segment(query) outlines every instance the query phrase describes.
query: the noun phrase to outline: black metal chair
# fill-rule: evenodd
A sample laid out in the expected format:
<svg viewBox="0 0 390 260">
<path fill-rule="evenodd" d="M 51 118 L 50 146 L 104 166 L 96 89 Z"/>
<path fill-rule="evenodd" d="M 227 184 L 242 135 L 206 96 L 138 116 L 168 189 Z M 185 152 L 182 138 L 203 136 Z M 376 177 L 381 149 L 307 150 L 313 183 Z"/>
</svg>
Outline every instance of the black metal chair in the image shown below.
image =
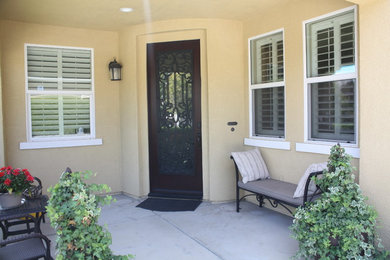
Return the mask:
<svg viewBox="0 0 390 260">
<path fill-rule="evenodd" d="M 41 234 L 37 233 L 34 233 L 21 236 L 16 236 L 10 239 L 6 240 L 0 242 L 0 259 L 10 259 L 25 260 L 35 260 L 39 259 L 43 257 L 46 260 L 52 260 L 50 252 L 50 240 L 45 236 Z"/>
<path fill-rule="evenodd" d="M 12 235 L 29 234 L 33 232 L 35 228 L 35 227 L 30 225 L 34 225 L 34 220 L 28 217 L 24 217 L 20 219 L 10 220 L 6 220 L 3 224 L 5 229 L 5 233 L 3 230 L 3 239 L 7 239 L 8 236 Z M 23 196 L 27 199 L 33 199 L 38 197 L 42 195 L 42 184 L 41 180 L 37 177 L 34 177 L 34 181 L 38 184 L 33 184 L 30 188 L 23 192 Z M 9 231 L 10 227 L 17 226 L 19 225 L 26 225 L 26 227 L 25 228 L 21 228 L 13 229 L 13 231 Z M 35 218 L 39 218 L 40 214 L 44 214 L 44 213 L 40 212 L 39 213 L 35 213 Z M 45 220 L 44 215 L 42 216 L 42 220 L 45 224 Z"/>
</svg>

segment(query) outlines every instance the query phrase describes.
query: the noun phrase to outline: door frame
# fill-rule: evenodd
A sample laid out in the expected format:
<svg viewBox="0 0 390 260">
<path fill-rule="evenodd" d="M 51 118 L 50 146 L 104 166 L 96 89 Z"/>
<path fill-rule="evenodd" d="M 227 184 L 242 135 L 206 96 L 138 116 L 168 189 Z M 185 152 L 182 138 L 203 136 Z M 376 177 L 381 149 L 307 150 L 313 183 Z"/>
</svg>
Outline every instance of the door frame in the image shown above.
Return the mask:
<svg viewBox="0 0 390 260">
<path fill-rule="evenodd" d="M 147 60 L 147 100 L 148 116 L 147 120 L 148 124 L 149 158 L 149 185 L 150 191 L 149 196 L 156 196 L 202 198 L 203 196 L 203 168 L 202 155 L 203 151 L 202 146 L 202 113 L 201 98 L 202 94 L 201 87 L 202 87 L 201 82 L 200 39 L 195 40 L 172 41 L 153 43 L 147 43 L 146 49 L 147 53 L 146 62 Z M 194 150 L 195 171 L 198 176 L 195 185 L 198 189 L 194 190 L 194 183 L 184 184 L 185 188 L 180 190 L 160 188 L 158 187 L 157 178 L 158 177 L 152 176 L 153 171 L 156 173 L 158 166 L 155 162 L 157 161 L 156 155 L 157 155 L 156 146 L 153 145 L 157 144 L 156 135 L 153 131 L 158 129 L 158 123 L 151 114 L 156 112 L 158 104 L 150 101 L 156 100 L 156 81 L 151 81 L 148 79 L 156 73 L 156 65 L 149 62 L 149 58 L 154 60 L 155 55 L 153 51 L 165 50 L 168 45 L 168 49 L 173 48 L 174 50 L 187 49 L 193 49 L 193 65 L 193 73 L 195 76 L 192 83 L 193 87 L 193 108 L 198 107 L 199 111 L 197 113 L 193 113 L 193 133 L 197 132 L 200 136 L 200 140 L 197 141 L 194 133 L 195 143 Z M 184 178 L 179 175 L 175 175 L 179 181 L 184 181 Z M 163 177 L 170 179 L 169 175 Z"/>
</svg>

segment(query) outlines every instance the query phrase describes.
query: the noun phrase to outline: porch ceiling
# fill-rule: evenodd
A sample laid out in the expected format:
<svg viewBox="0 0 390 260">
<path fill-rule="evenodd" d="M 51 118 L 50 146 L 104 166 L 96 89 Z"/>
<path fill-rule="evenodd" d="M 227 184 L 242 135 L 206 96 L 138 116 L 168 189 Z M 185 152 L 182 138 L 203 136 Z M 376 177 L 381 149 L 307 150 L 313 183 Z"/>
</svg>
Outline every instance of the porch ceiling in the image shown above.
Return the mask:
<svg viewBox="0 0 390 260">
<path fill-rule="evenodd" d="M 117 31 L 124 27 L 138 24 L 142 24 L 151 21 L 157 21 L 170 19 L 193 18 L 212 18 L 241 20 L 266 12 L 269 8 L 287 3 L 290 0 L 247 0 L 243 1 L 233 0 L 0 0 L 0 19 L 51 25 Z M 130 13 L 121 13 L 118 9 L 122 7 L 130 7 L 135 10 Z"/>
</svg>

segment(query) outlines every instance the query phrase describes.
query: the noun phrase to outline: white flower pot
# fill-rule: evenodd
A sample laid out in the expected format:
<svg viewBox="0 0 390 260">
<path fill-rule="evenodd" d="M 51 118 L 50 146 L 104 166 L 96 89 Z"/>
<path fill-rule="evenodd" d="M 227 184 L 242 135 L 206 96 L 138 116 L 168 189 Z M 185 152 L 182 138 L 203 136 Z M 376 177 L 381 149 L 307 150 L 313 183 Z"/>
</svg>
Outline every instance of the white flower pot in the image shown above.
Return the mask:
<svg viewBox="0 0 390 260">
<path fill-rule="evenodd" d="M 0 210 L 10 209 L 13 208 L 21 206 L 22 202 L 22 195 L 13 193 L 12 194 L 6 193 L 0 193 Z"/>
</svg>

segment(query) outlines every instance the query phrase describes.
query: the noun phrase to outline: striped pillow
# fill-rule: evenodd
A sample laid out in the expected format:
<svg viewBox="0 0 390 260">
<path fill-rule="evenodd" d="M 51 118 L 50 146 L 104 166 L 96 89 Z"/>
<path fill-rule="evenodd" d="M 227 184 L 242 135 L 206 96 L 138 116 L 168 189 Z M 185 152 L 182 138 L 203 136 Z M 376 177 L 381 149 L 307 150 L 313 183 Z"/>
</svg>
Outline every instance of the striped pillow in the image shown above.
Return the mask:
<svg viewBox="0 0 390 260">
<path fill-rule="evenodd" d="M 257 149 L 241 152 L 233 152 L 231 153 L 238 168 L 242 177 L 242 182 L 245 183 L 256 180 L 269 178 L 269 173 L 266 165 L 263 159 L 259 150 Z"/>
<path fill-rule="evenodd" d="M 298 184 L 295 192 L 293 196 L 293 198 L 297 198 L 302 197 L 304 196 L 304 192 L 307 180 L 309 176 L 312 172 L 322 171 L 326 169 L 327 169 L 327 162 L 322 162 L 324 163 L 319 163 L 311 164 L 306 170 L 304 174 L 301 178 Z M 312 195 L 317 189 L 316 185 L 314 181 L 310 181 L 308 189 L 308 195 Z"/>
</svg>

